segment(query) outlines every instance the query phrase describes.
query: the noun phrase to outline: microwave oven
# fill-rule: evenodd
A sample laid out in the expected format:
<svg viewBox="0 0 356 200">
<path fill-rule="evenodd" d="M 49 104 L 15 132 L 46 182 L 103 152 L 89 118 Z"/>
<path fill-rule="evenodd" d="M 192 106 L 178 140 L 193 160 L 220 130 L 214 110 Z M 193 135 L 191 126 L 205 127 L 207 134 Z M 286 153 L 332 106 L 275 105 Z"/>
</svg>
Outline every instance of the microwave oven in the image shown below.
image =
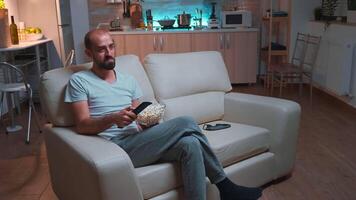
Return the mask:
<svg viewBox="0 0 356 200">
<path fill-rule="evenodd" d="M 223 23 L 221 24 L 222 28 L 230 28 L 247 27 L 251 27 L 252 25 L 252 15 L 250 11 L 244 10 L 239 10 L 235 11 L 222 11 L 221 22 Z"/>
</svg>

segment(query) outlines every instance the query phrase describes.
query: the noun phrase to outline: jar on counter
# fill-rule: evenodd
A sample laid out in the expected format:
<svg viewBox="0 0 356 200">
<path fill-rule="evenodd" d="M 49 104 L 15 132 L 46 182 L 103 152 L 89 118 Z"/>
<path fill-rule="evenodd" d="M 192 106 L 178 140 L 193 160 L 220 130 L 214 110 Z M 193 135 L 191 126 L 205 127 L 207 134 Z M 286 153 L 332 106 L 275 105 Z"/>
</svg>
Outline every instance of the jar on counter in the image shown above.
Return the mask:
<svg viewBox="0 0 356 200">
<path fill-rule="evenodd" d="M 26 39 L 25 24 L 24 22 L 19 22 L 18 33 L 19 41 L 25 41 Z"/>
<path fill-rule="evenodd" d="M 123 19 L 122 17 L 121 25 L 121 29 L 122 27 L 123 31 L 130 31 L 132 26 L 131 23 L 131 19 L 128 17 L 124 17 Z"/>
</svg>

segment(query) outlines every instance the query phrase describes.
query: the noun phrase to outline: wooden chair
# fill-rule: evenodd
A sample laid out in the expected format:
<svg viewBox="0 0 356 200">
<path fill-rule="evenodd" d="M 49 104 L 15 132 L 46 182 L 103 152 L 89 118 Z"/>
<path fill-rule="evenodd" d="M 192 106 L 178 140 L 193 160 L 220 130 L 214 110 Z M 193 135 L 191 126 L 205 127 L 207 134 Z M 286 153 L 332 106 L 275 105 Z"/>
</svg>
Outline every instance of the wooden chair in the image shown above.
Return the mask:
<svg viewBox="0 0 356 200">
<path fill-rule="evenodd" d="M 282 96 L 282 90 L 283 86 L 289 83 L 295 83 L 299 84 L 299 90 L 300 96 L 302 92 L 303 80 L 304 76 L 309 79 L 310 91 L 310 97 L 312 100 L 313 78 L 313 72 L 320 44 L 321 38 L 320 36 L 313 36 L 308 34 L 298 33 L 297 36 L 295 46 L 293 52 L 292 58 L 290 63 L 286 63 L 274 64 L 271 66 L 272 74 L 271 88 L 273 94 L 274 83 L 279 83 L 279 95 Z"/>
</svg>

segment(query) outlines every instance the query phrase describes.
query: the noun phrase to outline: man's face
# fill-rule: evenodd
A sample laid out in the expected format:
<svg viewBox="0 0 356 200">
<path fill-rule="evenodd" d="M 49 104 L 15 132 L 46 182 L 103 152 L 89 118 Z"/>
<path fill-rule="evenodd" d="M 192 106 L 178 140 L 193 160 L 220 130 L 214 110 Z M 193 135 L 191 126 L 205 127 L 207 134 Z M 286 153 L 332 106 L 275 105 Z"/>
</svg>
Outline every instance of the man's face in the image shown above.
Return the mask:
<svg viewBox="0 0 356 200">
<path fill-rule="evenodd" d="M 115 45 L 110 35 L 106 33 L 100 33 L 98 34 L 93 34 L 91 38 L 92 44 L 90 49 L 87 49 L 87 54 L 91 57 L 92 57 L 94 63 L 99 67 L 104 69 L 111 70 L 115 67 Z"/>
</svg>

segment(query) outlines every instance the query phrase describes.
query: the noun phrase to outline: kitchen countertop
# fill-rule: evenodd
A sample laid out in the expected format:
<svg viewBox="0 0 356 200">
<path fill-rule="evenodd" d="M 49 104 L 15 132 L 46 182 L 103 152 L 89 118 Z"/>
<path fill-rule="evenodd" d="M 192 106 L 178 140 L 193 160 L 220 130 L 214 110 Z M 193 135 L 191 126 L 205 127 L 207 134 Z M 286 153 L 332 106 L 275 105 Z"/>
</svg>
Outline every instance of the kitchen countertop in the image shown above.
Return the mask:
<svg viewBox="0 0 356 200">
<path fill-rule="evenodd" d="M 20 41 L 20 43 L 16 45 L 12 45 L 8 47 L 2 48 L 0 48 L 0 52 L 13 51 L 20 50 L 28 48 L 42 44 L 47 43 L 53 40 L 49 39 L 39 39 L 41 40 L 31 41 Z"/>
<path fill-rule="evenodd" d="M 227 32 L 256 32 L 260 30 L 257 28 L 235 28 L 233 29 L 205 29 L 199 30 L 189 29 L 191 30 L 183 29 L 171 29 L 152 31 L 141 30 L 123 31 L 111 31 L 110 33 L 114 35 L 129 34 L 160 34 L 165 33 L 163 34 L 169 33 L 167 34 L 174 33 L 204 33 Z"/>
</svg>

